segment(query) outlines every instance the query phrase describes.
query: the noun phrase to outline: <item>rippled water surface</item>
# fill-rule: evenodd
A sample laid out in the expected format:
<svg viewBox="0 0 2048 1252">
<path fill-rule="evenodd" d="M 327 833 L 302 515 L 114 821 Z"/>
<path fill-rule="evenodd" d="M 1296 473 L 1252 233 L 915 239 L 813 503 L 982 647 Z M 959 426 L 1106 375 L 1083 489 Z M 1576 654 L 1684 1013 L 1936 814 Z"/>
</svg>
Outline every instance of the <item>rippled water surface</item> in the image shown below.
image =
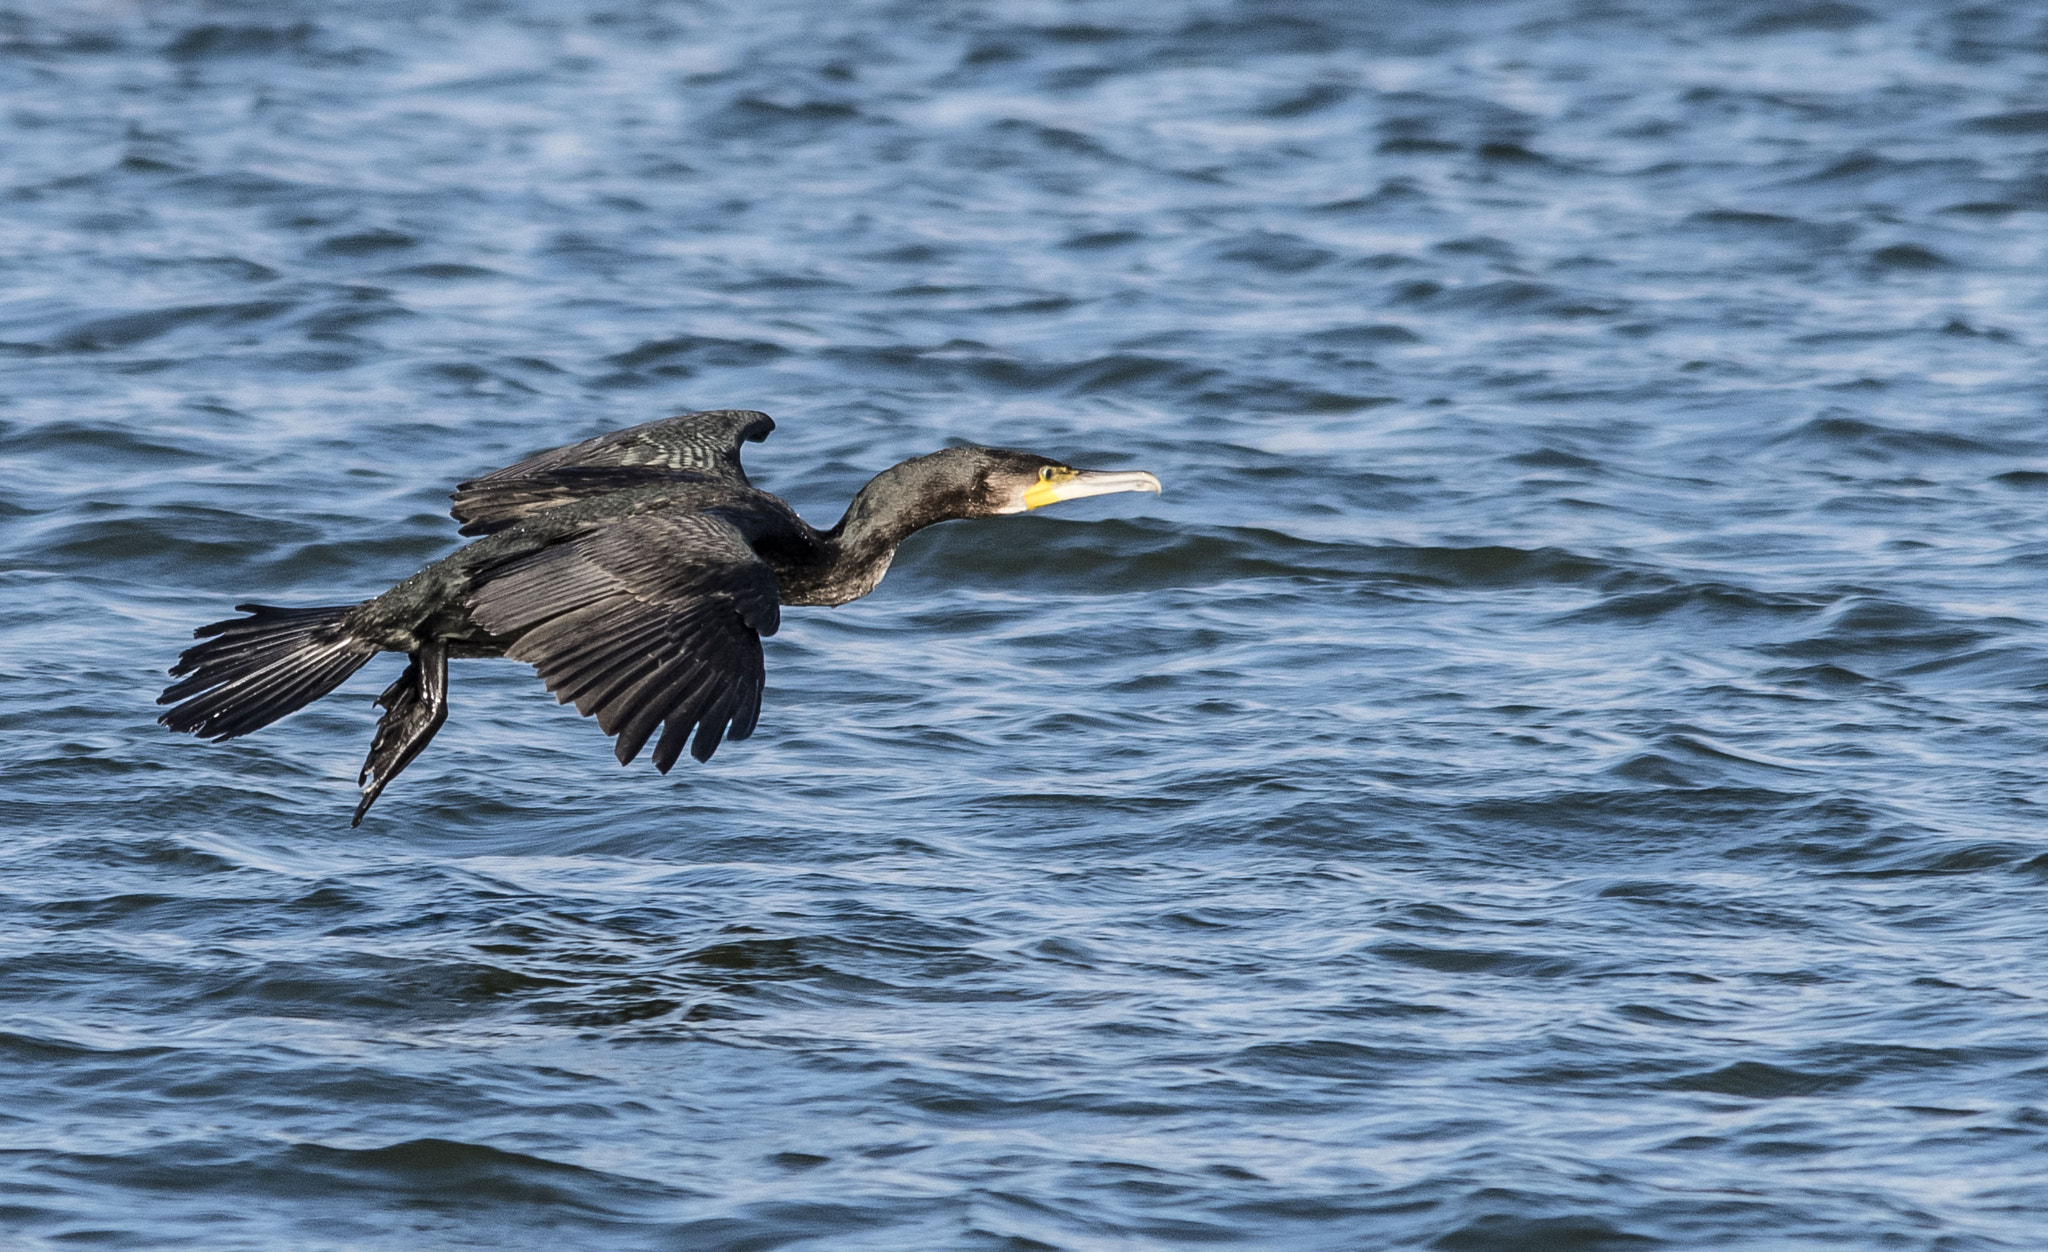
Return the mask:
<svg viewBox="0 0 2048 1252">
<path fill-rule="evenodd" d="M 2048 1217 L 2047 410 L 2048 12 L 2027 3 L 1246 1 L 71 3 L 0 11 L 0 770 L 0 1242 L 32 1248 L 1322 1249 L 2037 1248 Z M 157 728 L 153 698 L 189 631 L 243 600 L 320 605 L 364 598 L 455 546 L 447 488 L 539 448 L 706 406 L 765 408 L 781 428 L 748 458 L 756 480 L 827 524 L 873 470 L 956 440 L 1158 472 L 1168 488 L 920 534 L 869 600 L 785 615 L 759 735 L 667 777 L 614 764 L 606 740 L 511 661 L 458 663 L 451 725 L 356 832 L 346 825 L 389 657 L 324 703 L 245 740 L 209 745 Z"/>
</svg>

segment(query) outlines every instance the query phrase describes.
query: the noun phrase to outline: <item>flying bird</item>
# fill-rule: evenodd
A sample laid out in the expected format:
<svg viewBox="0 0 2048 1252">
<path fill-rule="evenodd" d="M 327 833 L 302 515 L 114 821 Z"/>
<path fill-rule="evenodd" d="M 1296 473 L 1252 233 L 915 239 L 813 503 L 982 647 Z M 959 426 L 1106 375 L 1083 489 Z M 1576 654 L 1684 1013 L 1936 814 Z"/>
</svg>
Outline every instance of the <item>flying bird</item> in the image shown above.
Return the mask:
<svg viewBox="0 0 2048 1252">
<path fill-rule="evenodd" d="M 368 601 L 346 606 L 295 608 L 238 604 L 244 616 L 203 626 L 169 672 L 176 680 L 159 697 L 162 725 L 215 741 L 247 735 L 328 694 L 380 651 L 407 653 L 410 664 L 375 702 L 384 710 L 358 781 L 362 792 L 351 826 L 428 744 L 447 717 L 447 661 L 452 657 L 508 657 L 531 664 L 558 701 L 596 718 L 622 765 L 631 762 L 659 727 L 651 761 L 665 774 L 687 749 L 701 763 L 727 738 L 744 739 L 755 730 L 765 681 L 761 637 L 776 633 L 781 606 L 838 606 L 872 592 L 907 536 L 939 521 L 1024 513 L 1051 503 L 1107 493 L 1161 490 L 1150 472 L 1078 470 L 1041 455 L 977 446 L 953 447 L 898 463 L 867 482 L 832 529 L 815 530 L 782 499 L 753 487 L 740 465 L 741 445 L 762 440 L 775 428 L 769 415 L 747 409 L 687 413 L 551 450 L 456 487 L 452 515 L 475 540 Z"/>
</svg>

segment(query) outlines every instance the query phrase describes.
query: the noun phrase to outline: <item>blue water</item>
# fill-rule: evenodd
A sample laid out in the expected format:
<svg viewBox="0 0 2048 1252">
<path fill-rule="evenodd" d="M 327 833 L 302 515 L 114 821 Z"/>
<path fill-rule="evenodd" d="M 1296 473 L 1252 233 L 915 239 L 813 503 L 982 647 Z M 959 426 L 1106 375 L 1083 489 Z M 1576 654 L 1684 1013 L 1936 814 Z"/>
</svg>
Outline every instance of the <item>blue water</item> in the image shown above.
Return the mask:
<svg viewBox="0 0 2048 1252">
<path fill-rule="evenodd" d="M 0 14 L 0 1244 L 31 1249 L 1167 1249 L 2037 1249 L 2048 1226 L 2048 586 L 2048 16 L 2035 4 L 1272 0 L 350 3 L 79 0 Z M 217 746 L 164 732 L 152 701 L 190 630 L 241 603 L 334 604 L 367 597 L 456 546 L 446 490 L 535 450 L 696 407 L 763 408 L 780 426 L 747 460 L 756 480 L 826 525 L 874 470 L 956 440 L 1159 474 L 1168 490 L 926 531 L 867 601 L 784 615 L 759 734 L 667 776 L 614 764 L 607 741 L 512 661 L 457 663 L 449 727 L 353 832 L 354 780 L 394 658 L 277 727 Z"/>
</svg>

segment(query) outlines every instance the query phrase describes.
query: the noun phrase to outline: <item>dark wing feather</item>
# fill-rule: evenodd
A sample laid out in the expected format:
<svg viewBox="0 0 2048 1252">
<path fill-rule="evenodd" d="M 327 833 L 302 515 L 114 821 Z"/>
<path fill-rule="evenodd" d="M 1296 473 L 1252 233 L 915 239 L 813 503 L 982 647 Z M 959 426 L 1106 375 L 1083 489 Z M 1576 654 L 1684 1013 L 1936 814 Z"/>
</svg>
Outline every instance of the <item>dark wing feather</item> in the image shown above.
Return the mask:
<svg viewBox="0 0 2048 1252">
<path fill-rule="evenodd" d="M 698 481 L 750 486 L 740 462 L 740 445 L 765 439 L 775 426 L 766 414 L 743 409 L 691 413 L 614 432 L 582 442 L 543 452 L 502 470 L 457 485 L 452 512 L 466 535 L 490 534 L 547 508 L 617 490 Z"/>
<path fill-rule="evenodd" d="M 765 679 L 760 639 L 780 625 L 776 576 L 728 520 L 708 513 L 653 513 L 633 516 L 542 550 L 499 569 L 470 597 L 473 616 L 490 633 L 512 639 L 506 654 L 534 665 L 549 690 L 616 738 L 616 754 L 623 765 L 635 757 L 659 725 L 667 724 L 652 758 L 667 773 L 694 730 L 693 757 L 707 761 L 723 738 L 745 739 L 754 729 Z"/>
<path fill-rule="evenodd" d="M 477 480 L 462 484 L 452 496 L 457 502 L 450 513 L 464 524 L 458 533 L 470 537 L 498 532 L 527 517 L 564 504 L 612 492 L 645 487 L 717 482 L 705 474 L 653 466 L 573 466 L 499 481 Z"/>
</svg>

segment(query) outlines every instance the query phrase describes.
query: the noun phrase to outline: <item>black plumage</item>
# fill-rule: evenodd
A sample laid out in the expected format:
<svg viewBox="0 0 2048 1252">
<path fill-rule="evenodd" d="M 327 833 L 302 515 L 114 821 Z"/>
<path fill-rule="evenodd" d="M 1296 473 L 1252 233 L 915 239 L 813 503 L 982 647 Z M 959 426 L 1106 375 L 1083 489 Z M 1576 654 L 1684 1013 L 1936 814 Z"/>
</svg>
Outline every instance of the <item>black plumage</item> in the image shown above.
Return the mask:
<svg viewBox="0 0 2048 1252">
<path fill-rule="evenodd" d="M 620 763 L 631 762 L 660 728 L 651 760 L 666 773 L 685 751 L 705 762 L 725 739 L 746 739 L 757 725 L 765 679 L 761 638 L 776 632 L 782 605 L 839 605 L 865 595 L 878 584 L 903 538 L 937 521 L 1023 512 L 1059 500 L 1117 491 L 1160 490 L 1150 473 L 1081 471 L 1033 454 L 980 447 L 951 448 L 893 466 L 867 483 L 831 531 L 814 530 L 777 497 L 753 488 L 739 461 L 742 443 L 764 439 L 775 423 L 758 411 L 724 410 L 686 414 L 554 449 L 458 486 L 451 513 L 476 540 L 370 600 L 349 606 L 291 609 L 242 604 L 243 617 L 200 627 L 161 697 L 163 725 L 216 740 L 247 734 L 329 693 L 381 650 L 407 653 L 411 663 L 376 702 L 385 710 L 363 769 L 355 822 L 429 742 L 447 716 L 447 661 L 452 657 L 506 656 L 532 664 L 549 690 L 612 735 Z"/>
<path fill-rule="evenodd" d="M 471 536 L 492 534 L 525 517 L 573 501 L 624 490 L 722 483 L 751 486 L 740 463 L 741 443 L 764 441 L 775 425 L 766 414 L 745 410 L 716 410 L 648 423 L 538 454 L 505 469 L 459 484 L 451 497 L 455 502 L 450 514 L 463 523 L 459 533 Z"/>
</svg>

